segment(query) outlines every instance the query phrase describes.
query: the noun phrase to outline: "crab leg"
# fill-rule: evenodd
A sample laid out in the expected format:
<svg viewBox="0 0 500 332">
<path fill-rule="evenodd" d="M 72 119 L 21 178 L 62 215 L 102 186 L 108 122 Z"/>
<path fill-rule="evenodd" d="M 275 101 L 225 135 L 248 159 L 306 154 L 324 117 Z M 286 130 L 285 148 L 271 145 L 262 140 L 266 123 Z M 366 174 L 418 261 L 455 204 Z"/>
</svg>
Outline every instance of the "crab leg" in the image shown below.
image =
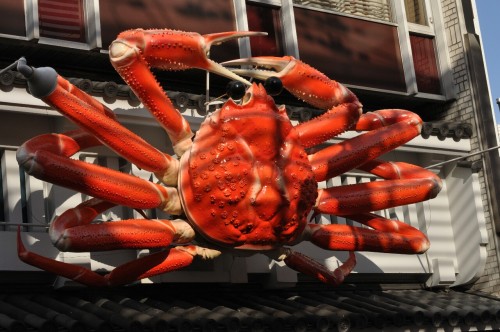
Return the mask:
<svg viewBox="0 0 500 332">
<path fill-rule="evenodd" d="M 356 263 L 354 251 L 368 251 L 407 254 L 421 254 L 428 250 L 430 244 L 425 234 L 414 228 L 400 221 L 388 219 L 369 213 L 347 215 L 348 218 L 370 227 L 370 229 L 346 225 L 340 225 L 334 224 L 330 225 L 308 224 L 304 232 L 304 240 L 308 240 L 320 247 L 327 250 L 349 251 L 349 259 L 338 268 L 332 271 L 308 257 L 298 253 L 293 253 L 285 258 L 285 263 L 291 268 L 314 277 L 326 283 L 334 285 L 339 285 L 353 269 Z"/>
<path fill-rule="evenodd" d="M 159 151 L 141 138 L 124 127 L 117 121 L 113 112 L 57 74 L 53 69 L 48 67 L 38 68 L 29 67 L 23 60 L 18 66 L 18 70 L 27 78 L 31 93 L 70 119 L 86 131 L 94 135 L 97 139 L 123 157 L 141 168 L 155 173 L 158 178 L 168 185 L 176 185 L 178 170 L 178 161 L 170 156 Z"/>
<path fill-rule="evenodd" d="M 18 232 L 18 256 L 24 262 L 48 272 L 73 280 L 86 285 L 96 287 L 128 284 L 138 280 L 169 272 L 183 268 L 191 264 L 194 257 L 182 247 L 171 248 L 142 257 L 120 266 L 104 276 L 84 267 L 54 260 L 40 255 L 27 250 L 23 244 L 21 239 L 20 232 Z"/>
<path fill-rule="evenodd" d="M 24 143 L 17 151 L 17 160 L 27 173 L 45 181 L 57 184 L 116 204 L 140 209 L 159 208 L 171 214 L 180 214 L 181 210 L 179 198 L 175 188 L 158 185 L 131 175 L 96 165 L 68 158 L 79 150 L 102 144 L 95 137 L 82 130 L 76 130 L 61 134 L 46 134 L 38 136 Z"/>
<path fill-rule="evenodd" d="M 441 188 L 441 181 L 439 177 L 433 173 L 418 166 L 401 162 L 385 162 L 378 160 L 374 160 L 364 164 L 358 168 L 379 176 L 387 180 L 384 181 L 377 181 L 323 189 L 319 190 L 317 201 L 315 208 L 315 213 L 324 213 L 336 215 L 350 215 L 354 212 L 361 213 L 386 209 L 392 207 L 410 204 L 427 200 L 435 197 L 439 192 Z"/>
<path fill-rule="evenodd" d="M 150 66 L 168 70 L 182 70 L 192 68 L 208 70 L 217 74 L 249 84 L 249 82 L 231 72 L 220 65 L 208 59 L 207 55 L 211 46 L 231 39 L 249 36 L 261 35 L 264 33 L 254 32 L 229 32 L 205 35 L 171 30 L 147 30 L 138 29 L 122 32 L 110 46 L 110 60 L 117 71 L 164 128 L 172 141 L 176 153 L 180 156 L 192 145 L 191 139 L 193 135 L 188 123 L 174 106 L 149 69 Z"/>
<path fill-rule="evenodd" d="M 358 167 L 363 170 L 386 179 L 385 181 L 365 183 L 319 190 L 315 212 L 341 215 L 365 225 L 371 228 L 363 228 L 346 225 L 327 225 L 309 224 L 304 232 L 304 237 L 320 247 L 329 250 L 362 251 L 388 252 L 406 254 L 417 254 L 425 252 L 429 247 L 429 242 L 426 236 L 419 230 L 400 221 L 388 219 L 368 212 L 422 201 L 435 197 L 441 188 L 441 180 L 433 173 L 420 167 L 400 162 L 386 162 L 378 160 L 372 160 Z M 297 265 L 296 270 L 312 271 L 316 274 L 330 276 L 323 269 L 322 265 L 317 266 L 307 260 L 301 260 Z M 337 279 L 323 277 L 325 283 L 337 284 Z M 351 257 L 344 265 L 352 266 Z M 342 272 L 333 271 L 337 274 Z"/>
<path fill-rule="evenodd" d="M 174 241 L 178 243 L 186 243 L 194 237 L 194 231 L 185 221 L 138 219 L 134 219 L 92 224 L 91 223 L 99 214 L 117 205 L 100 199 L 93 198 L 80 204 L 74 208 L 66 211 L 52 222 L 49 229 L 49 235 L 54 245 L 62 251 L 85 252 L 91 250 L 105 251 L 119 249 L 164 248 Z"/>
<path fill-rule="evenodd" d="M 369 213 L 347 215 L 348 218 L 370 227 L 370 229 L 346 225 L 331 224 L 331 225 L 308 224 L 303 234 L 303 240 L 308 240 L 320 247 L 327 250 L 344 251 L 349 251 L 349 258 L 340 266 L 332 271 L 305 255 L 291 251 L 285 253 L 284 262 L 291 268 L 297 271 L 314 277 L 325 283 L 336 285 L 341 284 L 347 275 L 352 271 L 356 264 L 355 251 L 368 251 L 407 254 L 421 254 L 428 250 L 430 244 L 425 234 L 415 228 L 400 221 L 388 219 Z"/>
<path fill-rule="evenodd" d="M 361 135 L 334 145 L 332 145 L 309 156 L 310 161 L 317 181 L 322 181 L 337 176 L 357 167 L 375 158 L 404 144 L 420 134 L 422 123 L 421 119 L 415 114 L 411 112 L 403 110 L 380 110 L 371 113 L 363 114 L 355 128 L 357 130 L 372 130 Z"/>
<path fill-rule="evenodd" d="M 299 252 L 296 252 L 288 248 L 285 248 L 284 257 L 284 261 L 287 266 L 299 272 L 313 277 L 325 283 L 336 286 L 341 284 L 345 278 L 354 268 L 356 264 L 356 258 L 353 252 L 349 252 L 349 258 L 339 267 L 332 271 L 325 266 L 319 263 L 313 259 Z"/>
<path fill-rule="evenodd" d="M 356 227 L 348 225 L 327 225 L 309 224 L 303 234 L 305 240 L 309 240 L 320 247 L 329 250 L 350 251 L 349 259 L 334 271 L 330 271 L 325 267 L 309 258 L 295 254 L 285 259 L 285 264 L 298 271 L 313 276 L 326 283 L 338 286 L 355 266 L 355 259 L 353 251 L 368 251 L 413 254 L 424 253 L 429 247 L 429 242 L 426 236 L 415 228 L 400 221 L 387 219 L 368 212 L 423 201 L 436 196 L 441 186 L 441 180 L 433 173 L 420 167 L 400 162 L 386 162 L 378 160 L 372 160 L 358 167 L 360 169 L 381 177 L 387 181 L 374 182 L 330 188 L 319 190 L 315 213 L 325 213 L 344 216 L 367 226 L 372 229 Z"/>
<path fill-rule="evenodd" d="M 321 264 L 302 254 L 294 252 L 287 255 L 284 260 L 287 265 L 297 271 L 314 277 L 325 283 L 339 285 L 352 270 L 356 264 L 355 251 L 368 251 L 407 254 L 421 254 L 428 250 L 430 244 L 427 236 L 417 229 L 400 221 L 385 218 L 369 213 L 345 215 L 350 219 L 365 225 L 371 228 L 363 228 L 347 225 L 330 224 L 332 225 L 308 224 L 303 234 L 303 240 L 307 240 L 324 249 L 338 251 L 349 251 L 349 259 L 335 270 L 331 271 Z"/>
<path fill-rule="evenodd" d="M 187 223 L 181 220 L 153 220 L 135 219 L 96 224 L 90 224 L 98 214 L 116 205 L 115 204 L 97 199 L 91 199 L 74 208 L 67 211 L 57 218 L 51 225 L 49 232 L 51 239 L 56 247 L 63 251 L 76 251 L 153 248 L 167 248 L 172 242 L 185 243 L 191 241 L 194 236 L 194 231 Z M 211 252 L 212 256 L 207 256 L 207 250 L 193 246 L 183 246 L 160 251 L 127 263 L 116 268 L 110 274 L 102 276 L 88 269 L 75 265 L 62 262 L 47 258 L 27 250 L 22 242 L 19 227 L 18 232 L 18 254 L 21 260 L 28 264 L 88 285 L 97 286 L 124 284 L 184 267 L 190 265 L 195 255 L 202 255 L 206 258 L 216 256 L 218 252 Z"/>
<path fill-rule="evenodd" d="M 430 244 L 426 236 L 419 230 L 409 225 L 397 220 L 388 219 L 371 213 L 349 214 L 348 218 L 370 227 L 372 229 L 352 226 L 335 224 L 327 225 L 309 224 L 308 229 L 310 241 L 322 248 L 330 250 L 363 251 L 386 252 L 405 254 L 420 254 L 425 252 L 429 248 Z"/>
</svg>

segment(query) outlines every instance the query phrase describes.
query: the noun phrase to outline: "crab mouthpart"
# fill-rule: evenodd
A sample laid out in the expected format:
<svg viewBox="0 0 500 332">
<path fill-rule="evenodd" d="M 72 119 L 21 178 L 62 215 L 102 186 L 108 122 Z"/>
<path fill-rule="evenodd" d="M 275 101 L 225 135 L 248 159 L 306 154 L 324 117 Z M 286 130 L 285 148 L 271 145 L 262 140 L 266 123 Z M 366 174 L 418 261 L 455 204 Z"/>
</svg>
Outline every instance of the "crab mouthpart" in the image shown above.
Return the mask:
<svg viewBox="0 0 500 332">
<path fill-rule="evenodd" d="M 253 97 L 253 92 L 252 94 L 251 88 L 247 90 L 241 101 L 241 103 L 243 106 L 248 104 Z"/>
<path fill-rule="evenodd" d="M 295 64 L 290 57 L 281 57 L 264 56 L 260 57 L 255 57 L 232 60 L 221 63 L 221 66 L 231 67 L 232 66 L 252 66 L 257 67 L 252 69 L 238 68 L 230 68 L 229 70 L 235 74 L 243 76 L 246 76 L 261 80 L 265 80 L 270 77 L 274 76 L 279 78 L 283 77 L 291 71 Z"/>
<path fill-rule="evenodd" d="M 241 100 L 241 104 L 240 104 L 242 107 L 248 105 L 257 100 L 263 101 L 267 101 L 269 98 L 265 89 L 262 84 L 253 83 L 246 91 L 244 96 L 243 96 Z"/>
</svg>

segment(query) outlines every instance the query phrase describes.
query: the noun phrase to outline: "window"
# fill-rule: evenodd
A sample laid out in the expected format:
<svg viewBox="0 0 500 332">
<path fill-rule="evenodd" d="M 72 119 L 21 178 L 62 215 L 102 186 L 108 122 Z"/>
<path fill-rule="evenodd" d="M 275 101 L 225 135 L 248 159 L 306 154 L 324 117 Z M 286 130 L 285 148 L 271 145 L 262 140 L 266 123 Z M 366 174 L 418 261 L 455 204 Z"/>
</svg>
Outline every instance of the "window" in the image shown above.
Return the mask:
<svg viewBox="0 0 500 332">
<path fill-rule="evenodd" d="M 436 94 L 441 94 L 440 80 L 438 70 L 434 46 L 434 38 L 425 36 L 421 36 L 413 34 L 410 34 L 410 40 L 417 85 L 418 91 L 420 92 Z"/>
<path fill-rule="evenodd" d="M 293 15 L 295 19 L 296 37 L 299 57 L 331 77 L 343 83 L 356 86 L 401 92 L 413 96 L 438 100 L 455 98 L 450 74 L 442 15 L 441 2 L 426 0 L 287 0 L 293 3 Z"/>
<path fill-rule="evenodd" d="M 424 0 L 405 0 L 405 9 L 407 20 L 408 22 L 421 25 L 428 25 L 427 18 L 426 10 Z"/>
<path fill-rule="evenodd" d="M 324 73 L 331 78 L 343 83 L 366 87 L 405 92 L 406 88 L 404 72 L 399 44 L 397 27 L 393 24 L 388 24 L 360 19 L 308 8 L 296 7 L 294 11 L 299 51 L 301 59 Z"/>
<path fill-rule="evenodd" d="M 193 31 L 204 34 L 236 30 L 234 14 L 232 8 L 232 0 L 191 1 L 179 0 L 146 0 L 142 1 L 120 0 L 101 0 L 99 4 L 101 32 L 103 48 L 106 49 L 119 33 L 126 30 L 139 28 L 148 29 L 173 29 L 185 31 Z M 210 57 L 218 62 L 238 58 L 238 46 L 236 41 L 229 41 L 217 46 L 212 47 Z"/>
<path fill-rule="evenodd" d="M 185 31 L 193 31 L 204 34 L 236 30 L 231 0 L 192 1 L 178 0 L 146 0 L 142 1 L 100 0 L 99 5 L 103 49 L 107 49 L 120 32 L 130 29 L 142 28 L 147 29 L 173 29 Z M 210 51 L 210 57 L 217 62 L 231 60 L 239 57 L 237 41 L 229 41 L 217 46 L 212 47 Z M 201 76 L 196 79 L 204 81 Z"/>
<path fill-rule="evenodd" d="M 438 95 L 446 95 L 451 96 L 449 90 L 453 90 L 446 82 L 447 78 L 446 69 L 441 67 L 446 63 L 447 59 L 445 56 L 443 29 L 439 28 L 441 15 L 438 14 L 440 10 L 439 4 L 422 0 L 404 0 L 404 12 L 408 29 L 407 31 L 413 64 L 415 78 L 416 90 L 419 93 Z M 437 47 L 441 42 L 442 53 L 437 53 Z M 433 20 L 433 13 L 435 13 L 436 20 Z"/>
<path fill-rule="evenodd" d="M 256 31 L 265 32 L 269 35 L 247 38 L 243 38 L 238 41 L 239 47 L 240 57 L 244 58 L 252 56 L 277 56 L 290 55 L 298 58 L 297 37 L 295 31 L 295 21 L 293 18 L 293 9 L 292 0 L 251 0 L 245 1 L 233 0 L 235 12 L 236 28 L 241 31 Z"/>
<path fill-rule="evenodd" d="M 0 10 L 2 17 L 0 21 L 0 35 L 17 36 L 23 37 L 26 36 L 25 10 L 23 1 L 0 1 Z"/>
<path fill-rule="evenodd" d="M 38 0 L 39 32 L 41 37 L 51 38 L 77 42 L 86 42 L 85 25 L 84 11 L 83 4 L 83 0 L 67 0 L 63 1 L 53 0 Z"/>
<path fill-rule="evenodd" d="M 248 23 L 248 27 L 250 31 L 260 31 L 267 32 L 268 36 L 252 37 L 250 43 L 252 56 L 260 56 L 267 55 L 280 56 L 284 55 L 284 49 L 282 40 L 282 36 L 280 14 L 280 9 L 276 7 L 268 6 L 252 3 L 247 3 L 246 8 Z"/>
<path fill-rule="evenodd" d="M 0 202 L 0 208 L 2 208 L 0 215 L 0 230 L 13 231 L 16 229 L 15 225 L 21 222 L 27 222 L 26 215 L 26 197 L 24 171 L 21 171 L 16 159 L 16 150 L 11 148 L 6 149 L 0 149 L 0 187 L 1 191 Z"/>
</svg>

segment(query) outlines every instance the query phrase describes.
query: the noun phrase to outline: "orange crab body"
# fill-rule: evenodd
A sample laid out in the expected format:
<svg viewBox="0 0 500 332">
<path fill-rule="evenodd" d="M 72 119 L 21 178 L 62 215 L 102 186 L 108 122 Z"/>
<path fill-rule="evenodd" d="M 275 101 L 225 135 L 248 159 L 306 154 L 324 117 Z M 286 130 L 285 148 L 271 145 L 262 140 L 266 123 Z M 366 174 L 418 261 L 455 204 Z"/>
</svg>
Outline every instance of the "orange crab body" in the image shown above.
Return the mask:
<svg viewBox="0 0 500 332">
<path fill-rule="evenodd" d="M 284 108 L 278 109 L 275 105 L 273 99 L 266 94 L 263 87 L 254 85 L 251 99 L 242 105 L 238 105 L 230 101 L 206 120 L 198 131 L 191 150 L 181 162 L 180 181 L 181 202 L 188 217 L 199 232 L 214 241 L 222 245 L 247 249 L 270 249 L 290 243 L 304 230 L 307 222 L 306 218 L 313 206 L 317 196 L 317 185 L 306 153 L 297 140 L 297 136 Z"/>
</svg>

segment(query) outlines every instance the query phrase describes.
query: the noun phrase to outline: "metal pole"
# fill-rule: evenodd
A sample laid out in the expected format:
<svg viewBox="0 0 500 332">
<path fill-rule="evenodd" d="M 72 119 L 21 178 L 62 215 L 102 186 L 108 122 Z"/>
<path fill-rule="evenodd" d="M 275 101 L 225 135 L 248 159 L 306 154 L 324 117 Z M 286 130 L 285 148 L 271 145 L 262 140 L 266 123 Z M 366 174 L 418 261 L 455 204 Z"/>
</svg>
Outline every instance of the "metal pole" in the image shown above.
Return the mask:
<svg viewBox="0 0 500 332">
<path fill-rule="evenodd" d="M 14 69 L 17 65 L 19 60 L 16 60 L 15 62 L 4 68 L 0 70 L 0 75 L 9 70 Z"/>
<path fill-rule="evenodd" d="M 428 169 L 436 167 L 453 162 L 468 158 L 469 157 L 485 153 L 486 152 L 500 148 L 500 145 L 494 147 L 483 150 L 463 156 L 455 158 L 445 161 L 432 165 L 425 167 L 425 169 Z"/>
</svg>

